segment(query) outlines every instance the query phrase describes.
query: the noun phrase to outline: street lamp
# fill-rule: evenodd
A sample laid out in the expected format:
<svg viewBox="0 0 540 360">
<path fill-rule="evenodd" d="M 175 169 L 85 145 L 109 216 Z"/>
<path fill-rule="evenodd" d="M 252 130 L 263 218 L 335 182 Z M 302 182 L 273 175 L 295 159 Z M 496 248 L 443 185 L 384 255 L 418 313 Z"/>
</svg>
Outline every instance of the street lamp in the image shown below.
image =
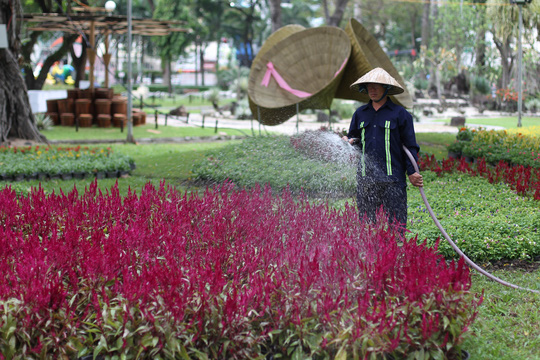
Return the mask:
<svg viewBox="0 0 540 360">
<path fill-rule="evenodd" d="M 116 8 L 116 3 L 114 1 L 110 0 L 106 2 L 104 6 L 106 10 L 109 14 L 113 12 Z"/>
<path fill-rule="evenodd" d="M 518 79 L 517 83 L 518 91 L 518 122 L 517 126 L 520 127 L 522 126 L 521 117 L 522 119 L 522 101 L 523 103 L 522 94 L 522 34 L 523 30 L 522 7 L 532 1 L 530 0 L 510 0 L 510 3 L 518 5 L 519 13 L 519 24 L 518 47 Z"/>
</svg>

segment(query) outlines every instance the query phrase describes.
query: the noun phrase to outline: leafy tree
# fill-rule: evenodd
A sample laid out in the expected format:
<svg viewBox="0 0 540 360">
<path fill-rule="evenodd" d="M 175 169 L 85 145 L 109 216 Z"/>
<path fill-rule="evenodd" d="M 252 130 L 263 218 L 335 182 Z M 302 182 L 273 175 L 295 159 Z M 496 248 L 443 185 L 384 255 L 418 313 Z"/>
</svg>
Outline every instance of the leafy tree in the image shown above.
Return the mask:
<svg viewBox="0 0 540 360">
<path fill-rule="evenodd" d="M 261 17 L 261 0 L 244 0 L 237 4 L 233 2 L 230 9 L 225 14 L 223 28 L 226 33 L 232 37 L 235 45 L 240 51 L 240 66 L 251 67 L 251 63 L 253 59 L 253 44 L 256 32 L 266 26 Z"/>
<path fill-rule="evenodd" d="M 171 62 L 178 56 L 183 54 L 187 46 L 193 42 L 196 36 L 197 25 L 190 6 L 193 3 L 189 0 L 179 1 L 158 0 L 156 3 L 156 9 L 153 17 L 165 20 L 177 20 L 186 22 L 186 27 L 191 28 L 195 27 L 194 31 L 190 32 L 174 32 L 166 36 L 156 37 L 154 41 L 159 49 L 159 53 L 162 60 L 162 66 L 166 75 L 165 82 L 169 87 L 169 92 L 172 93 L 171 76 Z"/>
<path fill-rule="evenodd" d="M 516 54 L 512 47 L 519 33 L 518 6 L 502 6 L 494 0 L 488 0 L 487 18 L 490 20 L 491 30 L 493 36 L 493 40 L 500 54 L 502 73 L 499 83 L 499 87 L 507 89 L 510 85 L 510 81 Z M 540 29 L 540 0 L 533 0 L 531 4 L 523 7 L 524 38 L 534 39 L 533 29 Z"/>
<path fill-rule="evenodd" d="M 21 4 L 19 0 L 0 0 L 0 23 L 6 24 L 8 43 L 8 48 L 0 48 L 0 143 L 7 141 L 9 138 L 14 137 L 42 142 L 46 140 L 39 132 L 36 126 L 34 117 L 29 103 L 27 89 L 22 76 L 19 64 L 21 60 L 20 55 L 21 47 L 20 38 L 22 10 Z"/>
</svg>

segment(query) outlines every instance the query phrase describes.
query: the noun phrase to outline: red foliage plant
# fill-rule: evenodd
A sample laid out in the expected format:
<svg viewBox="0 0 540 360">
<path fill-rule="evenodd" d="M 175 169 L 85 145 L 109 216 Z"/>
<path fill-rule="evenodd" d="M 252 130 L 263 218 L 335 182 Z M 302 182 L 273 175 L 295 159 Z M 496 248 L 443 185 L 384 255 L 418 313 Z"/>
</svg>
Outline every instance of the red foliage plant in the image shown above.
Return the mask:
<svg viewBox="0 0 540 360">
<path fill-rule="evenodd" d="M 457 160 L 453 158 L 444 159 L 442 162 L 442 169 L 440 163 L 435 159 L 434 155 L 425 155 L 419 159 L 419 165 L 420 169 L 433 171 L 440 176 L 444 173 L 451 173 L 455 171 L 469 174 L 473 176 L 481 176 L 487 178 L 490 183 L 494 183 L 503 182 L 507 184 L 520 195 L 525 196 L 530 195 L 536 200 L 540 200 L 540 168 L 536 168 L 521 165 L 513 166 L 504 161 L 500 161 L 494 166 L 488 166 L 484 158 L 480 158 L 473 164 L 469 163 L 463 158 Z"/>
<path fill-rule="evenodd" d="M 41 189 L 35 189 L 26 197 L 19 197 L 9 188 L 0 191 L 0 290 L 0 352 L 6 359 L 16 355 L 58 358 L 65 356 L 138 354 L 142 358 L 196 357 L 204 353 L 213 359 L 254 357 L 274 353 L 334 357 L 339 353 L 358 354 L 362 358 L 375 354 L 409 354 L 421 351 L 439 358 L 458 350 L 463 335 L 475 317 L 482 297 L 469 293 L 471 282 L 468 268 L 463 261 L 448 263 L 433 249 L 410 240 L 398 245 L 398 232 L 382 221 L 375 226 L 361 222 L 353 206 L 336 211 L 325 205 L 313 205 L 303 198 L 295 199 L 287 192 L 276 198 L 269 189 L 233 190 L 231 183 L 198 195 L 181 194 L 162 183 L 158 189 L 147 183 L 139 196 L 132 192 L 122 198 L 116 186 L 104 195 L 95 182 L 81 195 L 76 192 L 46 195 Z"/>
</svg>

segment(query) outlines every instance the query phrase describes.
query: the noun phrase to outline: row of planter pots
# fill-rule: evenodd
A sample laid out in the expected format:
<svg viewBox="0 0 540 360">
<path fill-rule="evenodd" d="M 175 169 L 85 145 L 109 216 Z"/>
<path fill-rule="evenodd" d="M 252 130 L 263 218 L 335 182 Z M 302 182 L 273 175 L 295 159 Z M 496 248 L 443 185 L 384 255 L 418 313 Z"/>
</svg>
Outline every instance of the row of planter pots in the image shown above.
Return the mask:
<svg viewBox="0 0 540 360">
<path fill-rule="evenodd" d="M 28 180 L 26 181 L 35 180 L 43 181 L 52 180 L 68 180 L 77 179 L 92 178 L 94 177 L 98 179 L 111 178 L 116 178 L 124 176 L 130 174 L 130 171 L 126 170 L 121 170 L 117 171 L 80 172 L 60 173 L 53 174 L 43 173 L 24 174 L 12 175 L 0 174 L 0 181 L 19 181 Z"/>
</svg>

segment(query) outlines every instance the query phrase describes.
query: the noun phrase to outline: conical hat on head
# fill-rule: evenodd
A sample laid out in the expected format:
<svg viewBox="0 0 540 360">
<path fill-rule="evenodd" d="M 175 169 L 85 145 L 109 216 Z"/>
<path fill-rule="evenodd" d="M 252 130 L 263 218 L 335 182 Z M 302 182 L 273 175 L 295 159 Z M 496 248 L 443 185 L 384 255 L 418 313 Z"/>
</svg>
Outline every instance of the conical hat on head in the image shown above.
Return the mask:
<svg viewBox="0 0 540 360">
<path fill-rule="evenodd" d="M 360 91 L 365 91 L 365 86 L 369 83 L 375 83 L 380 84 L 388 88 L 388 95 L 395 95 L 403 93 L 404 91 L 403 87 L 386 71 L 378 66 L 364 75 L 357 80 L 357 81 L 350 85 L 351 90 Z"/>
</svg>

